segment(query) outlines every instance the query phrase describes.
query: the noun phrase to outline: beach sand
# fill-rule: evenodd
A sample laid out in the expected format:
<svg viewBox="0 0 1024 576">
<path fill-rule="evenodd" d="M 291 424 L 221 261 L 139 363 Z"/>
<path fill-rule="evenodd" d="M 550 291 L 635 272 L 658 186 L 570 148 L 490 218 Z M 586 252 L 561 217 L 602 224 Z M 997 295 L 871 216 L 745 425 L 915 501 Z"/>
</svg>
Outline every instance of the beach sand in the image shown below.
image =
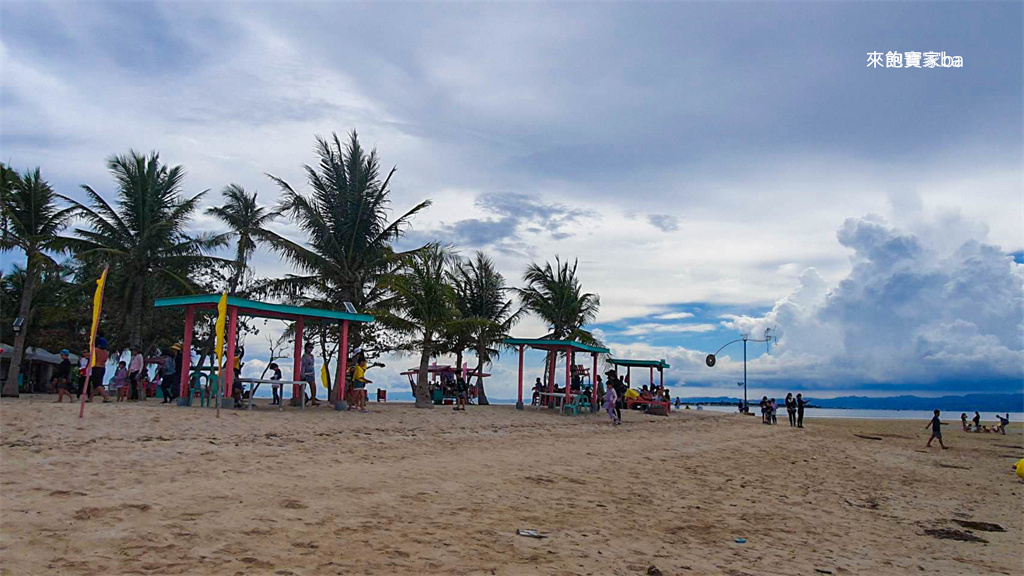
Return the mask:
<svg viewBox="0 0 1024 576">
<path fill-rule="evenodd" d="M 621 427 L 611 428 L 603 414 L 574 418 L 508 407 L 418 410 L 409 405 L 371 405 L 372 414 L 338 413 L 329 408 L 239 411 L 171 407 L 152 400 L 138 404 L 88 404 L 84 421 L 77 418 L 78 406 L 50 404 L 51 396 L 0 401 L 2 428 L 0 511 L 0 574 L 9 575 L 62 574 L 117 575 L 122 574 L 301 575 L 326 574 L 645 574 L 653 564 L 665 575 L 858 574 L 1024 574 L 1024 485 L 1012 474 L 1011 465 L 1024 455 L 1024 436 L 1018 422 L 1007 436 L 963 433 L 954 414 L 945 414 L 947 450 L 925 450 L 925 421 L 810 420 L 804 430 L 760 425 L 758 417 L 681 410 L 666 419 L 628 412 Z M 959 530 L 986 542 L 939 539 L 925 531 Z M 957 524 L 956 520 L 999 524 L 1005 531 L 986 531 Z M 537 529 L 546 539 L 516 536 L 517 528 Z"/>
</svg>

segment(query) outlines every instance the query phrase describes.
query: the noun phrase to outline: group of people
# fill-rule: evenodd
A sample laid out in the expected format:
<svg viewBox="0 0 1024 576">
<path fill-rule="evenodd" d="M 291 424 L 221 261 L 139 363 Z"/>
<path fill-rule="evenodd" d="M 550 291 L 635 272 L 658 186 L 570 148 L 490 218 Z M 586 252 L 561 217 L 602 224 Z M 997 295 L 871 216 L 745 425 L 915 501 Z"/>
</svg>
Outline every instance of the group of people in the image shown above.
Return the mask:
<svg viewBox="0 0 1024 576">
<path fill-rule="evenodd" d="M 1005 431 L 1006 427 L 1009 423 L 1009 412 L 1004 416 L 996 414 L 997 424 L 991 427 L 982 424 L 980 414 L 976 411 L 972 419 L 969 421 L 966 413 L 961 413 L 962 430 L 966 432 L 985 433 L 999 433 L 1005 435 Z"/>
<path fill-rule="evenodd" d="M 961 414 L 962 429 L 964 432 L 985 433 L 999 433 L 1005 435 L 1006 429 L 1010 422 L 1008 413 L 1004 416 L 997 414 L 998 424 L 990 428 L 981 424 L 981 418 L 979 412 L 976 411 L 973 418 L 969 421 L 966 413 Z M 945 424 L 940 421 L 940 410 L 936 409 L 933 413 L 933 417 L 924 429 L 931 429 L 931 434 L 925 446 L 930 448 L 933 441 L 937 440 L 939 444 L 943 449 L 947 449 L 943 442 L 941 426 Z"/>
<path fill-rule="evenodd" d="M 803 428 L 803 422 L 805 409 L 808 403 L 799 392 L 794 398 L 793 393 L 788 393 L 785 399 L 785 405 L 789 418 L 789 423 L 791 427 Z M 776 399 L 764 396 L 759 403 L 762 417 L 762 423 L 770 425 L 777 424 L 777 414 L 778 404 Z"/>
<path fill-rule="evenodd" d="M 635 409 L 651 412 L 665 409 L 660 406 L 649 404 L 653 402 L 670 403 L 670 394 L 668 389 L 659 385 L 643 385 L 640 391 L 629 387 L 628 377 L 624 378 L 613 371 L 606 372 L 608 385 L 606 390 L 600 376 L 596 377 L 597 392 L 603 399 L 602 408 L 608 413 L 611 425 L 621 425 L 621 409 L 628 406 L 630 400 L 642 400 L 646 402 L 634 405 Z"/>
<path fill-rule="evenodd" d="M 174 402 L 178 396 L 184 360 L 181 344 L 175 344 L 155 357 L 145 358 L 138 347 L 132 347 L 127 361 L 119 361 L 109 382 L 118 402 L 123 401 L 132 402 L 144 399 L 153 394 L 158 383 L 164 403 Z M 56 403 L 61 403 L 66 395 L 72 402 L 84 393 L 90 403 L 95 395 L 100 395 L 105 403 L 112 401 L 106 390 L 106 365 L 109 359 L 109 342 L 101 335 L 96 338 L 94 357 L 90 363 L 89 353 L 82 354 L 77 369 L 72 365 L 70 351 L 65 349 L 60 352 L 61 360 L 53 374 L 52 385 L 58 395 Z M 365 377 L 368 366 L 366 355 L 360 348 L 356 348 L 349 359 L 347 375 L 346 398 L 350 409 L 367 412 L 365 386 L 373 382 Z M 305 402 L 317 405 L 316 390 L 314 345 L 307 343 L 300 361 L 300 378 L 308 384 Z M 239 345 L 232 368 L 236 379 L 241 376 L 245 351 Z M 234 386 L 232 392 L 235 408 L 243 405 L 243 386 Z M 274 362 L 268 366 L 271 380 L 282 380 L 282 372 L 278 363 Z M 280 384 L 272 384 L 273 405 L 280 405 L 282 398 Z M 155 365 L 154 378 L 149 378 L 149 365 Z"/>
<path fill-rule="evenodd" d="M 154 383 L 159 382 L 165 402 L 171 402 L 177 394 L 182 358 L 180 345 L 176 344 L 157 358 L 146 360 L 137 346 L 132 348 L 128 361 L 119 361 L 109 383 L 115 392 L 117 401 L 138 401 L 147 397 Z M 52 386 L 58 393 L 57 403 L 61 403 L 66 395 L 71 402 L 84 393 L 90 403 L 95 395 L 102 397 L 104 402 L 111 402 L 105 387 L 106 365 L 109 359 L 109 342 L 102 335 L 97 337 L 92 362 L 88 353 L 82 354 L 76 371 L 70 360 L 70 351 L 66 349 L 60 351 L 61 360 L 53 376 Z M 150 379 L 146 364 L 156 364 L 155 378 Z"/>
</svg>

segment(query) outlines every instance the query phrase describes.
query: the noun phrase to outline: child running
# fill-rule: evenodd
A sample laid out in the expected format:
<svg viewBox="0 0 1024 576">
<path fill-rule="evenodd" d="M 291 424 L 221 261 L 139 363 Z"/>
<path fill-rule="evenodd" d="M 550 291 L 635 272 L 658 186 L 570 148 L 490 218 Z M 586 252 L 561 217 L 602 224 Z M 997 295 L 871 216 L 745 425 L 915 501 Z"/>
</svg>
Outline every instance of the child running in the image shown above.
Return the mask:
<svg viewBox="0 0 1024 576">
<path fill-rule="evenodd" d="M 620 423 L 617 418 L 617 414 L 616 410 L 617 406 L 618 398 L 615 387 L 610 385 L 607 389 L 605 394 L 603 407 L 607 412 L 611 420 L 610 424 L 614 426 Z"/>
<path fill-rule="evenodd" d="M 938 440 L 939 443 L 942 449 L 947 449 L 942 440 L 941 427 L 942 424 L 939 418 L 940 410 L 936 409 L 934 412 L 934 417 L 924 429 L 932 428 L 932 433 L 926 445 L 926 448 L 930 448 L 933 440 Z"/>
</svg>

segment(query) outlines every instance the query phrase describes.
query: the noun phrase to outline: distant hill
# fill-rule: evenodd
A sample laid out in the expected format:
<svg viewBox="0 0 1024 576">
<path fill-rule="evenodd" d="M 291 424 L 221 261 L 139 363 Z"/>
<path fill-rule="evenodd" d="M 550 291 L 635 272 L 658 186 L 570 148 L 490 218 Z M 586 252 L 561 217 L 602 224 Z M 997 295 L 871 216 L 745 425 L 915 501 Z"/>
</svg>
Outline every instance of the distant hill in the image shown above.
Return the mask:
<svg viewBox="0 0 1024 576">
<path fill-rule="evenodd" d="M 928 397 L 911 396 L 877 397 L 848 396 L 831 398 L 818 398 L 807 396 L 808 401 L 814 406 L 826 408 L 898 410 L 949 410 L 993 412 L 1024 412 L 1024 392 L 1011 394 L 972 394 L 956 396 Z M 689 403 L 718 403 L 737 404 L 740 399 L 729 397 L 687 397 L 680 400 Z M 756 403 L 760 398 L 750 398 L 751 403 Z"/>
</svg>

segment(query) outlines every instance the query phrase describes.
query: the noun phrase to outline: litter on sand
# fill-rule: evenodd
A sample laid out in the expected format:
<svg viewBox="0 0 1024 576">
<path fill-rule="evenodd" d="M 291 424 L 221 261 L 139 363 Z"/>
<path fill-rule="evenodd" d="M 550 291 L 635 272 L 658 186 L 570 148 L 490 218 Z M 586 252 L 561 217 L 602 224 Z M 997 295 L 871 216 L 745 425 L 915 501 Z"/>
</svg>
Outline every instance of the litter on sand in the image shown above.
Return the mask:
<svg viewBox="0 0 1024 576">
<path fill-rule="evenodd" d="M 738 538 L 734 538 L 734 542 L 738 544 L 743 544 L 747 542 L 748 541 L 744 538 L 742 538 L 736 537 Z"/>
<path fill-rule="evenodd" d="M 516 534 L 520 536 L 535 538 L 540 539 L 547 538 L 547 536 L 542 534 L 536 530 L 532 529 L 517 529 Z"/>
</svg>

